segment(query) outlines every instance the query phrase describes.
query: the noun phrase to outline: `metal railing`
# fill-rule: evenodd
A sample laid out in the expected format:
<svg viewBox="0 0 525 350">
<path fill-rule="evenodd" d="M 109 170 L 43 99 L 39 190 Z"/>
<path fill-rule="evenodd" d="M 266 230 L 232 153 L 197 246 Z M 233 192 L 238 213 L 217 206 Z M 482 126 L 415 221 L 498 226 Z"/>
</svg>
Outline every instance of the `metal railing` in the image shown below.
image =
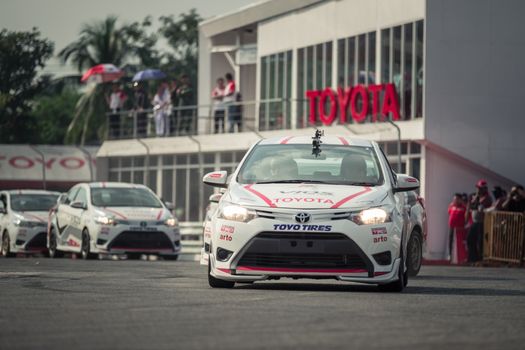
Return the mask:
<svg viewBox="0 0 525 350">
<path fill-rule="evenodd" d="M 198 222 L 180 222 L 181 242 L 181 254 L 191 259 L 195 260 L 199 256 L 201 249 L 203 245 L 203 227 L 202 223 Z"/>
<path fill-rule="evenodd" d="M 524 261 L 525 243 L 525 215 L 522 213 L 495 211 L 485 213 L 484 226 L 484 238 L 483 251 L 484 260 L 491 261 L 495 261 L 521 265 Z"/>
</svg>

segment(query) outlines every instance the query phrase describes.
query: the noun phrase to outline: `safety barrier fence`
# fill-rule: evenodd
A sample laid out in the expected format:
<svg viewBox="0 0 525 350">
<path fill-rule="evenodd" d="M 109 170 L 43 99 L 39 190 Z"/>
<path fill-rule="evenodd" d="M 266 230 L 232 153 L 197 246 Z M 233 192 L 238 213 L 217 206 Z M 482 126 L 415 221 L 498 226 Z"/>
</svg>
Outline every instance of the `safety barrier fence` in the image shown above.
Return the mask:
<svg viewBox="0 0 525 350">
<path fill-rule="evenodd" d="M 198 222 L 180 222 L 181 239 L 181 243 L 182 249 L 181 254 L 188 258 L 197 258 L 200 253 L 201 249 L 203 245 L 203 227 L 202 223 Z"/>
<path fill-rule="evenodd" d="M 523 264 L 525 258 L 524 254 L 525 250 L 525 215 L 522 213 L 517 213 L 497 211 L 486 212 L 484 224 L 484 260 L 502 262 L 514 264 Z"/>
</svg>

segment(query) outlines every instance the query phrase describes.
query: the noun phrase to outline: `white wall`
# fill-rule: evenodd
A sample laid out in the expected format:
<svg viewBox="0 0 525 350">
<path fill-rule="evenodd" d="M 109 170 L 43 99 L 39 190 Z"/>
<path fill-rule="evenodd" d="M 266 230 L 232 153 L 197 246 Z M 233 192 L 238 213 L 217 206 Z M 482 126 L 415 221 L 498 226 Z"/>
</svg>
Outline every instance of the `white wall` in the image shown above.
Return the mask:
<svg viewBox="0 0 525 350">
<path fill-rule="evenodd" d="M 339 1 L 328 1 L 260 23 L 258 30 L 258 55 L 262 56 L 294 48 L 299 48 L 319 43 L 364 33 L 381 28 L 388 27 L 421 19 L 424 17 L 425 0 L 341 0 Z"/>
<path fill-rule="evenodd" d="M 525 99 L 525 22 L 523 18 L 525 11 L 525 1 L 517 0 L 428 0 L 427 6 L 426 27 L 425 135 L 427 139 L 515 181 L 525 183 L 525 164 L 522 159 L 525 152 L 524 130 L 525 122 L 523 103 Z"/>
<path fill-rule="evenodd" d="M 497 185 L 507 188 L 511 186 L 512 182 L 464 159 L 456 155 L 451 152 L 436 146 L 429 145 L 425 150 L 425 164 L 426 168 L 425 189 L 425 201 L 427 212 L 427 220 L 428 229 L 426 258 L 431 259 L 445 259 L 447 253 L 448 231 L 448 216 L 447 211 L 448 205 L 451 201 L 454 193 L 470 193 L 475 192 L 475 185 L 478 180 L 482 178 L 487 180 L 490 191 Z"/>
</svg>

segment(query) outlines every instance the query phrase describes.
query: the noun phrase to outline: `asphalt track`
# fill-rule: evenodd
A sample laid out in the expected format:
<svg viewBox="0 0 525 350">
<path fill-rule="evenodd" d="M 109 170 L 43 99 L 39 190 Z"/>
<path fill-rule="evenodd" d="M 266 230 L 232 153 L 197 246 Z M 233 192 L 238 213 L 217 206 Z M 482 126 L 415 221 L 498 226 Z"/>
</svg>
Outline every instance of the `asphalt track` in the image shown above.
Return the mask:
<svg viewBox="0 0 525 350">
<path fill-rule="evenodd" d="M 85 261 L 68 259 L 18 258 L 0 260 L 0 349 L 311 349 L 525 349 L 525 270 L 513 268 L 480 268 L 424 266 L 419 277 L 409 281 L 409 286 L 403 294 L 387 294 L 378 292 L 375 287 L 356 285 L 333 281 L 314 281 L 310 280 L 257 283 L 253 285 L 240 285 L 232 290 L 216 290 L 208 287 L 205 268 L 192 261 Z"/>
</svg>

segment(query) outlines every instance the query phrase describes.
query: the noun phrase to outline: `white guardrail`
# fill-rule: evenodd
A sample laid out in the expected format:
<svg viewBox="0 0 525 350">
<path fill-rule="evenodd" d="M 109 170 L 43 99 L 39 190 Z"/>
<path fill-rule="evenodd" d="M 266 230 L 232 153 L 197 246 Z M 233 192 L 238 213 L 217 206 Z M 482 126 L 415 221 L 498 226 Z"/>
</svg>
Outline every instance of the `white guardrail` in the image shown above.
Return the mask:
<svg viewBox="0 0 525 350">
<path fill-rule="evenodd" d="M 182 257 L 187 260 L 196 260 L 200 258 L 200 254 L 203 243 L 203 224 L 200 222 L 182 222 L 179 224 L 181 235 L 181 244 L 182 248 L 181 253 Z"/>
</svg>

